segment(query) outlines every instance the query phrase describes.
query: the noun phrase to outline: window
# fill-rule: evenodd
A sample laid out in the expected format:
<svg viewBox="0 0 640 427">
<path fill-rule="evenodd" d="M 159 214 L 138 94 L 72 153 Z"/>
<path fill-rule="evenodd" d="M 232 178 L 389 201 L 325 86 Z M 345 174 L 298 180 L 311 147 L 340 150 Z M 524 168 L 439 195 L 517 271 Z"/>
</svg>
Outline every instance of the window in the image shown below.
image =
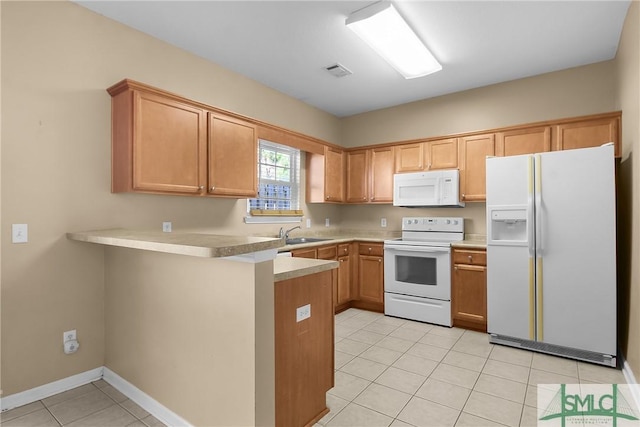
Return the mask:
<svg viewBox="0 0 640 427">
<path fill-rule="evenodd" d="M 302 216 L 299 199 L 300 191 L 300 150 L 268 141 L 260 140 L 258 158 L 258 197 L 247 201 L 249 213 L 253 216 Z"/>
</svg>

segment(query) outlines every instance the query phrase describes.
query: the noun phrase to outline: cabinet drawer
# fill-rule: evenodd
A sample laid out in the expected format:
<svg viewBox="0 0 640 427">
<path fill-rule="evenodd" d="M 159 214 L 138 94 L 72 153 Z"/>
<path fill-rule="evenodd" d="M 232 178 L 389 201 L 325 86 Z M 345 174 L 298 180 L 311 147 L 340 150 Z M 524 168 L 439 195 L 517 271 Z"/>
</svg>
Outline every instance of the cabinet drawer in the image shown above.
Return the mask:
<svg viewBox="0 0 640 427">
<path fill-rule="evenodd" d="M 317 248 L 317 257 L 318 259 L 329 260 L 336 260 L 337 256 L 337 247 L 336 245 L 333 245 L 329 246 L 325 246 Z"/>
<path fill-rule="evenodd" d="M 359 254 L 362 255 L 383 256 L 383 245 L 376 243 L 359 243 Z"/>
<path fill-rule="evenodd" d="M 349 249 L 350 245 L 348 244 L 339 244 L 338 247 L 338 255 L 339 257 L 349 255 L 350 251 Z"/>
<path fill-rule="evenodd" d="M 317 257 L 317 252 L 316 248 L 312 248 L 308 249 L 302 249 L 292 250 L 291 253 L 293 257 L 307 258 L 316 259 Z"/>
<path fill-rule="evenodd" d="M 486 250 L 460 250 L 454 249 L 452 256 L 453 260 L 453 264 L 465 264 L 486 266 Z"/>
</svg>

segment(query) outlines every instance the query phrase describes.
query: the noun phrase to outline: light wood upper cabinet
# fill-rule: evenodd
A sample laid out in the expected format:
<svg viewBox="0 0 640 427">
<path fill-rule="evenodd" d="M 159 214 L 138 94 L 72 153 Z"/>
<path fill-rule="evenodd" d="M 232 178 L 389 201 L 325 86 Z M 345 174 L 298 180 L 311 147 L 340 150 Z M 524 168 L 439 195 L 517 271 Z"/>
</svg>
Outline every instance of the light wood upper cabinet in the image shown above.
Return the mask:
<svg viewBox="0 0 640 427">
<path fill-rule="evenodd" d="M 201 194 L 206 184 L 206 112 L 194 106 L 154 94 L 137 91 L 124 91 L 114 96 L 112 114 L 112 158 L 112 192 L 138 191 L 143 192 L 186 194 Z"/>
<path fill-rule="evenodd" d="M 393 147 L 384 147 L 364 150 L 349 151 L 347 154 L 347 194 L 346 201 L 350 203 L 391 203 L 393 198 L 394 151 Z"/>
<path fill-rule="evenodd" d="M 307 153 L 306 158 L 306 199 L 308 203 L 339 202 L 344 202 L 344 152 L 332 147 L 324 146 L 324 154 Z"/>
<path fill-rule="evenodd" d="M 347 185 L 346 196 L 346 201 L 350 203 L 363 203 L 369 200 L 369 172 L 368 168 L 369 158 L 369 154 L 368 150 L 349 151 L 346 156 Z"/>
<path fill-rule="evenodd" d="M 393 147 L 386 147 L 382 148 L 375 148 L 370 150 L 370 171 L 369 175 L 370 179 L 370 189 L 369 196 L 370 202 L 377 203 L 392 203 L 393 199 L 393 185 L 394 163 L 394 151 Z"/>
<path fill-rule="evenodd" d="M 519 129 L 496 133 L 496 156 L 508 156 L 546 152 L 551 150 L 551 127 L 547 126 L 539 127 Z"/>
<path fill-rule="evenodd" d="M 395 147 L 395 173 L 415 172 L 429 170 L 449 169 L 458 167 L 458 141 L 456 137 L 446 139 L 399 145 Z"/>
<path fill-rule="evenodd" d="M 165 92 L 130 81 L 125 80 L 107 89 L 112 97 L 112 192 L 136 192 L 206 196 L 245 197 L 255 197 L 257 193 L 257 142 L 255 125 L 220 113 L 213 113 L 198 104 Z"/>
<path fill-rule="evenodd" d="M 449 138 L 447 139 L 430 141 L 426 143 L 426 169 L 428 170 L 449 169 L 458 168 L 458 142 L 457 138 Z"/>
<path fill-rule="evenodd" d="M 424 143 L 413 143 L 411 144 L 407 144 L 395 146 L 395 173 L 401 173 L 421 171 L 425 169 L 425 148 Z"/>
<path fill-rule="evenodd" d="M 486 200 L 486 156 L 495 156 L 495 136 L 492 132 L 491 134 L 485 134 L 468 136 L 459 138 L 459 155 L 460 177 L 460 193 L 462 201 L 482 201 Z"/>
<path fill-rule="evenodd" d="M 215 195 L 226 196 L 243 196 L 248 198 L 257 196 L 257 146 L 256 129 L 253 124 L 222 116 L 209 114 L 209 141 L 208 145 L 209 161 L 209 171 L 208 192 Z"/>
<path fill-rule="evenodd" d="M 579 121 L 564 124 L 560 124 L 555 127 L 555 131 L 553 145 L 553 150 L 564 150 L 581 148 L 596 147 L 609 142 L 615 142 L 615 156 L 620 157 L 620 116 L 614 116 L 612 117 L 605 117 L 598 119 Z"/>
</svg>

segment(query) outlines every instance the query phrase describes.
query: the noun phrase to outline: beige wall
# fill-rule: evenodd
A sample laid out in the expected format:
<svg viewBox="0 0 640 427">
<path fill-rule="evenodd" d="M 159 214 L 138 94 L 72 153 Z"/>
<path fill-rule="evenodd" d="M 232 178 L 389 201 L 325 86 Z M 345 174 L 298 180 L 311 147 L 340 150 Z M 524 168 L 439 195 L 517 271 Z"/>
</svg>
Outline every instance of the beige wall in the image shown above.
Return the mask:
<svg viewBox="0 0 640 427">
<path fill-rule="evenodd" d="M 619 189 L 618 204 L 619 220 L 618 224 L 619 290 L 619 303 L 621 318 L 619 324 L 619 335 L 624 354 L 634 373 L 636 380 L 640 380 L 640 237 L 640 179 L 640 108 L 640 2 L 633 1 L 626 18 L 616 59 L 616 76 L 617 80 L 616 97 L 617 108 L 623 110 L 622 127 L 622 161 L 618 175 Z"/>
<path fill-rule="evenodd" d="M 111 227 L 159 228 L 162 221 L 171 220 L 176 230 L 194 228 L 227 234 L 274 234 L 280 226 L 243 225 L 245 201 L 110 193 L 110 98 L 104 89 L 123 78 L 131 78 L 198 100 L 349 147 L 497 127 L 623 109 L 624 155 L 638 165 L 638 118 L 628 117 L 628 109 L 637 108 L 637 2 L 627 20 L 619 59 L 491 86 L 347 118 L 341 120 L 185 52 L 68 2 L 0 2 L 2 56 L 1 71 L 2 101 L 1 226 L 2 280 L 1 333 L 2 361 L 0 381 L 5 396 L 104 365 L 104 264 L 100 247 L 66 241 L 64 232 Z M 380 217 L 387 217 L 390 231 L 398 228 L 401 215 L 451 215 L 467 217 L 467 232 L 484 234 L 484 204 L 469 204 L 465 209 L 419 210 L 374 206 L 304 206 L 316 229 L 322 231 L 325 217 L 345 228 L 380 228 Z M 75 327 L 82 347 L 76 355 L 66 356 L 62 353 L 61 332 Z M 640 179 L 627 162 L 627 187 L 634 207 L 631 221 L 636 235 L 639 223 L 638 192 L 629 188 Z M 29 223 L 29 244 L 10 244 L 11 223 Z M 639 324 L 638 282 L 640 275 L 637 261 L 633 268 L 633 322 Z M 629 356 L 637 376 L 640 369 L 640 344 L 630 338 Z M 633 256 L 637 260 L 639 239 L 635 239 Z"/>
<path fill-rule="evenodd" d="M 489 129 L 545 120 L 607 112 L 615 110 L 614 95 L 614 65 L 613 60 L 595 64 L 484 87 L 349 117 L 342 120 L 343 133 L 342 137 L 343 145 L 350 147 L 419 138 L 431 137 Z"/>
<path fill-rule="evenodd" d="M 65 232 L 113 227 L 160 228 L 162 221 L 171 220 L 175 229 L 198 228 L 224 234 L 276 233 L 279 226 L 244 225 L 245 201 L 110 193 L 110 98 L 105 89 L 124 78 L 130 78 L 332 142 L 339 142 L 339 120 L 334 117 L 225 69 L 96 14 L 71 2 L 42 2 L 1 2 L 2 60 L 2 211 L 1 344 L 2 348 L 1 387 L 5 396 L 104 365 L 104 300 L 102 248 L 66 241 Z M 329 217 L 337 224 L 339 212 L 336 206 L 313 206 L 306 209 L 308 216 L 324 230 L 324 218 Z M 62 332 L 76 328 L 81 346 L 77 354 L 66 356 L 62 350 Z M 28 223 L 30 242 L 26 244 L 10 244 L 11 223 Z"/>
</svg>

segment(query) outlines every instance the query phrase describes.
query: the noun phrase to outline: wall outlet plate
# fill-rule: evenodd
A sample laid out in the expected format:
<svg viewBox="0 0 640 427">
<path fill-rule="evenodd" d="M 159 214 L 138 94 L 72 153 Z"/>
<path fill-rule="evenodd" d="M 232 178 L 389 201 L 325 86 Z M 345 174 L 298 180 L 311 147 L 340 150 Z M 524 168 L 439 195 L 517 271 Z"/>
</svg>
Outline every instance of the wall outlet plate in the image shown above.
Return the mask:
<svg viewBox="0 0 640 427">
<path fill-rule="evenodd" d="M 306 220 L 306 228 L 311 228 L 311 221 L 308 217 Z"/>
<path fill-rule="evenodd" d="M 77 340 L 77 332 L 74 328 L 74 330 L 67 331 L 63 333 L 63 342 L 72 341 Z"/>
<path fill-rule="evenodd" d="M 171 232 L 172 230 L 172 223 L 167 221 L 168 222 L 163 222 L 162 225 L 163 232 Z"/>
<path fill-rule="evenodd" d="M 387 219 L 385 218 L 381 218 L 381 227 L 387 227 Z"/>
<path fill-rule="evenodd" d="M 311 308 L 310 304 L 307 304 L 307 305 L 300 307 L 299 306 L 296 310 L 296 322 L 299 322 L 309 318 L 311 315 Z"/>
<path fill-rule="evenodd" d="M 326 218 L 325 221 L 325 227 L 329 227 L 330 225 L 330 218 Z"/>
</svg>

